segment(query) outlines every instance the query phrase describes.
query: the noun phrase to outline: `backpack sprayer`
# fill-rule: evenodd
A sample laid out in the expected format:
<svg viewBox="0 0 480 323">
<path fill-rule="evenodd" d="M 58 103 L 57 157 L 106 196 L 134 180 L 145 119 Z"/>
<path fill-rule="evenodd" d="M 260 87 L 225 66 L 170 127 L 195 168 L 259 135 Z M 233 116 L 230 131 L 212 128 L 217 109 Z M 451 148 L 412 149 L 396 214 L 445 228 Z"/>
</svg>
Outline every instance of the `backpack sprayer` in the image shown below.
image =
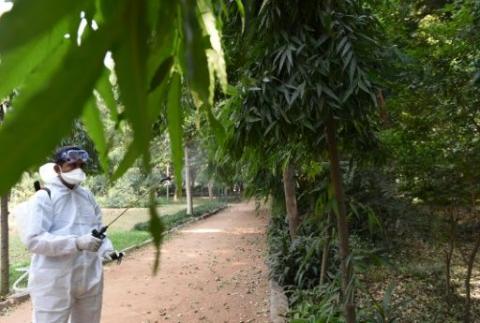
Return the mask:
<svg viewBox="0 0 480 323">
<path fill-rule="evenodd" d="M 134 206 L 131 206 L 126 208 L 116 217 L 109 223 L 101 228 L 100 230 L 94 229 L 93 229 L 91 233 L 93 237 L 103 240 L 106 236 L 105 233 L 110 226 L 114 223 L 121 217 L 129 210 Z M 117 264 L 121 262 L 124 255 L 125 254 L 121 252 L 119 253 L 114 252 L 111 256 L 112 260 L 117 260 Z M 50 190 L 41 187 L 39 181 L 35 181 L 34 183 L 34 187 L 36 191 L 37 191 L 41 189 L 45 189 L 50 196 Z M 170 176 L 166 176 L 168 177 L 163 178 L 160 180 L 160 184 L 168 180 L 172 180 Z M 142 197 L 143 198 L 145 194 L 143 194 L 135 201 L 139 201 Z"/>
</svg>

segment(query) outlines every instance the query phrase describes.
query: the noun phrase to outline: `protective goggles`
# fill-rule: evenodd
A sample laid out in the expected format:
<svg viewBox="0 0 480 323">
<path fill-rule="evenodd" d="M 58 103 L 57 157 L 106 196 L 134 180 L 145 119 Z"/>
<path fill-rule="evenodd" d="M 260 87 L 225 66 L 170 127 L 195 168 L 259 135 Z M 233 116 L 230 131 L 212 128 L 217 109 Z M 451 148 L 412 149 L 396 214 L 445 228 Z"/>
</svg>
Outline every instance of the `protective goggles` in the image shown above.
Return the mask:
<svg viewBox="0 0 480 323">
<path fill-rule="evenodd" d="M 81 161 L 85 163 L 87 162 L 89 158 L 89 153 L 84 150 L 67 150 L 61 154 L 61 158 L 64 162 L 69 163 L 78 162 L 76 161 Z"/>
</svg>

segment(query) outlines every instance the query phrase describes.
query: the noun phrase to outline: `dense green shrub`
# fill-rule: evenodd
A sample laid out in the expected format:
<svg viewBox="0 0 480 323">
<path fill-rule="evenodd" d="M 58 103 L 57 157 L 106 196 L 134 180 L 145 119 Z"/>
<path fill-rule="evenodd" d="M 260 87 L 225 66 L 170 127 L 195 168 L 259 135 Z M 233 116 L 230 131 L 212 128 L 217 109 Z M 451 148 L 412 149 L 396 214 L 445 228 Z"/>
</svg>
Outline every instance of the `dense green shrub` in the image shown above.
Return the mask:
<svg viewBox="0 0 480 323">
<path fill-rule="evenodd" d="M 293 286 L 294 288 L 305 289 L 312 288 L 319 284 L 321 263 L 323 248 L 327 240 L 327 236 L 326 229 L 317 224 L 318 219 L 311 217 L 304 219 L 302 224 L 298 231 L 296 238 L 292 241 L 289 235 L 283 200 L 279 199 L 273 199 L 272 204 L 272 214 L 268 232 L 269 252 L 269 262 L 273 278 L 284 286 Z M 331 244 L 329 248 L 329 258 L 333 259 L 335 245 Z M 335 265 L 335 262 L 330 261 L 330 265 Z"/>
<path fill-rule="evenodd" d="M 339 268 L 340 262 L 335 233 L 331 236 L 328 248 L 328 262 L 326 276 L 323 285 L 319 287 L 322 254 L 335 223 L 328 223 L 328 212 L 334 212 L 328 199 L 328 185 L 319 177 L 318 188 L 301 186 L 298 193 L 301 197 L 302 222 L 294 239 L 290 238 L 283 195 L 272 199 L 271 216 L 268 235 L 269 251 L 269 262 L 272 276 L 286 289 L 291 306 L 290 317 L 293 322 L 336 322 L 340 320 L 339 287 Z M 346 172 L 346 189 L 348 193 L 348 206 L 350 218 L 352 261 L 355 272 L 363 272 L 372 266 L 385 263 L 377 246 L 387 246 L 385 232 L 393 232 L 397 219 L 410 219 L 413 212 L 411 206 L 398 194 L 392 188 L 392 179 L 367 169 Z M 310 207 L 306 204 L 324 198 L 323 207 Z M 353 279 L 352 284 L 357 286 L 358 282 Z M 361 312 L 362 318 L 366 317 L 365 312 Z M 368 313 L 373 316 L 373 310 Z"/>
<path fill-rule="evenodd" d="M 291 303 L 289 315 L 292 323 L 309 323 L 328 322 L 330 323 L 345 322 L 341 317 L 341 312 L 339 294 L 340 296 L 339 283 L 340 282 L 336 281 L 328 285 L 320 286 L 306 290 L 296 289 L 290 297 L 290 303 Z"/>
<path fill-rule="evenodd" d="M 361 236 L 370 238 L 375 241 L 382 240 L 390 234 L 395 232 L 396 223 L 399 218 L 410 217 L 415 210 L 409 202 L 397 191 L 393 177 L 389 174 L 374 168 L 369 167 L 360 169 L 353 168 L 350 176 L 346 176 L 346 194 L 348 198 L 350 212 L 350 227 L 352 231 Z"/>
</svg>

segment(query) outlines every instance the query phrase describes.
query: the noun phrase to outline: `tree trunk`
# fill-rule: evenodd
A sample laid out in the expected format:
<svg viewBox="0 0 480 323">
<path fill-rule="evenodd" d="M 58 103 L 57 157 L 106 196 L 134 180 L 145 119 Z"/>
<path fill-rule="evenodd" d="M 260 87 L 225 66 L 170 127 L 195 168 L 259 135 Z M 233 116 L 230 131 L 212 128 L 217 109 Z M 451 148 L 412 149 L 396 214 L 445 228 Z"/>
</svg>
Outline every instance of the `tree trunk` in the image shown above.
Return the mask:
<svg viewBox="0 0 480 323">
<path fill-rule="evenodd" d="M 194 168 L 192 168 L 192 164 L 190 163 L 189 167 L 190 171 L 190 184 L 192 188 L 192 195 L 193 197 L 194 190 L 196 183 L 196 176 L 197 176 L 196 172 Z"/>
<path fill-rule="evenodd" d="M 298 212 L 296 196 L 296 192 L 295 170 L 293 165 L 289 162 L 283 172 L 283 177 L 285 200 L 288 220 L 289 226 L 289 231 L 292 241 L 296 234 L 296 232 L 300 223 Z"/>
<path fill-rule="evenodd" d="M 213 180 L 209 180 L 208 185 L 208 192 L 209 200 L 213 200 L 214 196 L 213 191 Z"/>
<path fill-rule="evenodd" d="M 187 214 L 192 216 L 193 212 L 192 191 L 191 185 L 190 170 L 189 158 L 188 153 L 188 148 L 189 147 L 185 146 L 184 154 L 185 162 L 185 183 L 186 189 L 185 187 L 186 192 L 187 208 Z"/>
<path fill-rule="evenodd" d="M 7 295 L 9 291 L 9 250 L 8 219 L 8 200 L 9 194 L 7 193 L 1 197 L 0 218 L 0 236 L 1 234 L 0 243 L 0 295 Z"/>
<path fill-rule="evenodd" d="M 179 191 L 180 187 L 179 189 L 178 185 L 176 185 L 175 188 L 174 194 L 173 201 L 176 202 L 179 200 Z"/>
<path fill-rule="evenodd" d="M 469 256 L 467 264 L 467 274 L 465 280 L 466 297 L 465 302 L 465 315 L 464 322 L 466 323 L 470 323 L 471 321 L 471 309 L 470 311 L 471 305 L 471 295 L 470 284 L 472 273 L 473 267 L 475 262 L 475 258 L 478 251 L 480 247 L 480 235 L 478 235 L 473 249 Z"/>
<path fill-rule="evenodd" d="M 446 278 L 446 296 L 447 304 L 450 308 L 451 290 L 451 264 L 452 254 L 450 253 L 450 249 L 445 251 L 445 263 L 446 269 L 445 267 Z"/>
<path fill-rule="evenodd" d="M 169 190 L 170 184 L 170 180 L 167 181 L 166 190 L 166 200 L 168 204 L 169 198 L 169 194 L 170 194 Z M 170 175 L 170 166 L 171 165 L 167 164 L 166 169 L 166 177 L 169 177 Z"/>
<path fill-rule="evenodd" d="M 456 236 L 456 226 L 457 222 L 453 214 L 453 209 L 449 207 L 449 226 L 448 241 L 448 245 L 445 251 L 445 263 L 446 269 L 445 267 L 446 279 L 446 298 L 448 307 L 450 307 L 451 299 L 452 286 L 451 285 L 451 266 L 454 249 Z"/>
<path fill-rule="evenodd" d="M 349 239 L 347 215 L 343 185 L 336 139 L 336 127 L 335 120 L 330 116 L 327 121 L 326 126 L 326 134 L 330 165 L 331 178 L 334 190 L 338 208 L 337 221 L 337 229 L 339 241 L 339 245 L 341 264 L 341 288 L 343 301 L 345 305 L 345 317 L 347 323 L 355 323 L 355 314 L 354 295 L 353 291 L 349 291 L 348 288 L 352 275 L 351 266 L 348 260 L 350 254 L 349 247 Z"/>
<path fill-rule="evenodd" d="M 0 295 L 7 295 L 9 291 L 9 235 L 8 228 L 9 230 L 8 219 L 8 201 L 10 193 L 11 192 L 7 192 L 6 194 L 0 197 Z M 6 105 L 0 103 L 0 124 L 3 122 L 6 111 Z"/>
<path fill-rule="evenodd" d="M 333 235 L 333 229 L 332 224 L 333 220 L 332 217 L 332 213 L 330 212 L 328 216 L 327 227 L 327 238 L 323 248 L 320 275 L 320 280 L 319 284 L 322 286 L 325 280 L 328 264 L 328 258 L 330 243 L 331 240 Z"/>
<path fill-rule="evenodd" d="M 383 97 L 383 92 L 384 91 L 380 90 L 379 91 L 377 94 L 377 101 L 378 103 L 380 120 L 382 121 L 382 125 L 386 128 L 388 128 L 390 126 L 390 122 L 388 112 L 386 109 L 384 95 Z"/>
</svg>

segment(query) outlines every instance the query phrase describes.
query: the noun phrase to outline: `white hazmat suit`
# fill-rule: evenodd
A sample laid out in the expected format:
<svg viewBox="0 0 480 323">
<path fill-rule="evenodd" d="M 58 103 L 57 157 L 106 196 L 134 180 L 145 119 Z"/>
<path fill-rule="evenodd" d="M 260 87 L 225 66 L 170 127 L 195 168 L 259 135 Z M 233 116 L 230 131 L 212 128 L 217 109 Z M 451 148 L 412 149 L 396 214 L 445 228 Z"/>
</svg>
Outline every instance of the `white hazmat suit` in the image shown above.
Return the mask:
<svg viewBox="0 0 480 323">
<path fill-rule="evenodd" d="M 100 322 L 103 286 L 103 279 L 102 256 L 114 250 L 110 241 L 106 237 L 97 252 L 78 250 L 76 242 L 78 237 L 88 234 L 94 229 L 98 230 L 102 227 L 101 210 L 95 201 L 92 193 L 77 185 L 72 190 L 62 183 L 53 169 L 53 164 L 46 164 L 40 168 L 40 174 L 51 194 L 44 190 L 39 190 L 35 195 L 29 223 L 25 229 L 27 247 L 33 255 L 30 268 L 28 285 L 33 305 L 33 323 L 66 323 L 70 319 L 70 323 L 96 323 Z"/>
</svg>

